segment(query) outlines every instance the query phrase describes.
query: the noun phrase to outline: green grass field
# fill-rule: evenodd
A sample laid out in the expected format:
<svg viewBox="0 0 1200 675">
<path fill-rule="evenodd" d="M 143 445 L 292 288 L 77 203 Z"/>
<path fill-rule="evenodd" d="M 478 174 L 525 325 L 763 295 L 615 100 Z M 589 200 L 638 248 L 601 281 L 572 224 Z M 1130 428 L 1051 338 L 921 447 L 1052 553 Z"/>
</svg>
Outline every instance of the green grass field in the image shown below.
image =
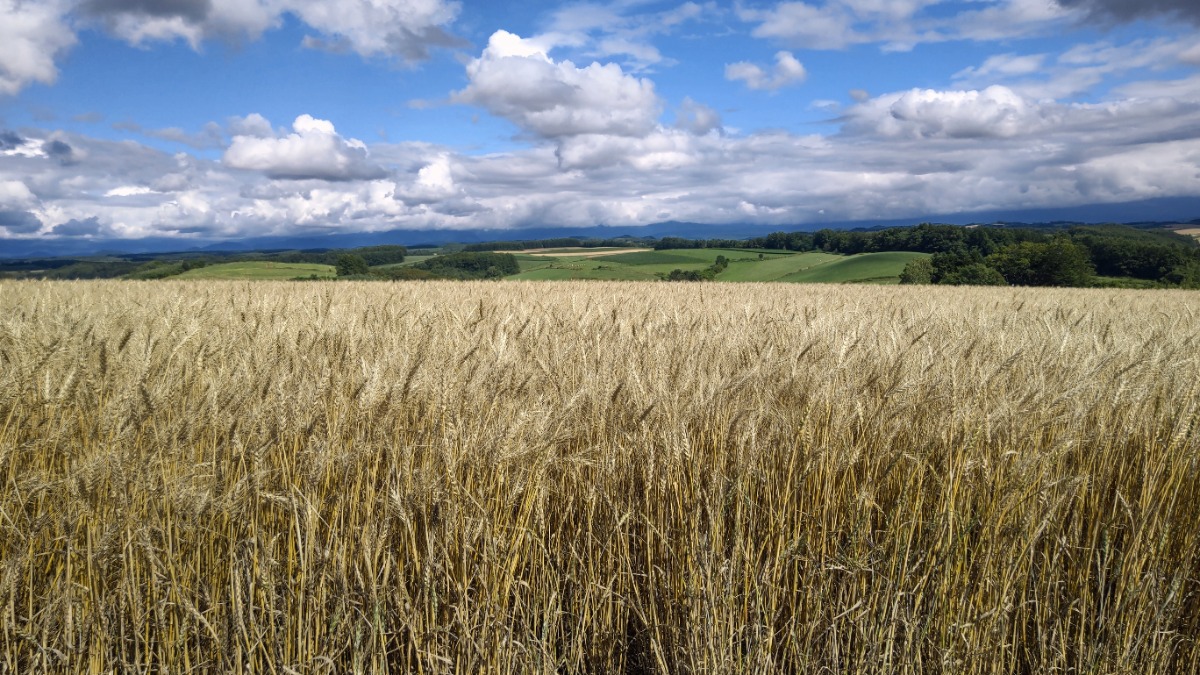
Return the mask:
<svg viewBox="0 0 1200 675">
<path fill-rule="evenodd" d="M 529 253 L 515 253 L 522 273 L 507 278 L 518 280 L 653 280 L 674 270 L 699 271 L 713 264 L 719 255 L 730 260 L 728 268 L 717 276 L 718 281 L 752 282 L 770 282 L 775 281 L 841 283 L 854 282 L 895 283 L 906 262 L 923 254 L 901 252 L 866 254 L 850 257 L 820 252 L 797 253 L 785 251 L 770 251 L 727 249 L 672 249 L 668 250 L 633 252 L 600 257 L 574 256 L 547 257 Z"/>
<path fill-rule="evenodd" d="M 781 277 L 778 281 L 806 283 L 852 283 L 856 282 L 879 283 L 898 283 L 900 274 L 910 260 L 927 256 L 927 254 L 910 252 L 882 252 L 843 257 L 817 266 Z"/>
<path fill-rule="evenodd" d="M 247 262 L 237 262 L 211 265 L 202 268 L 194 269 L 172 278 L 185 279 L 288 280 L 298 277 L 307 277 L 314 274 L 323 278 L 332 278 L 336 276 L 335 268 L 329 265 L 301 263 Z"/>
<path fill-rule="evenodd" d="M 733 258 L 728 268 L 717 276 L 718 281 L 766 282 L 777 281 L 789 275 L 814 268 L 832 262 L 846 260 L 843 256 L 818 252 L 810 252 L 779 256 L 767 256 L 760 262 L 755 255 L 749 261 Z"/>
</svg>

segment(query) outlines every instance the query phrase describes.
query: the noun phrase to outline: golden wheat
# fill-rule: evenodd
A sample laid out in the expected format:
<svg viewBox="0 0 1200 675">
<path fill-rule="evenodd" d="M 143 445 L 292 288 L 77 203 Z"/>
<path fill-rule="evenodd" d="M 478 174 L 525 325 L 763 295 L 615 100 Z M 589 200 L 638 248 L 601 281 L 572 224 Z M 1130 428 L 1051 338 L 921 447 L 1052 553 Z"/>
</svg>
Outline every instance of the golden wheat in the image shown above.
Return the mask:
<svg viewBox="0 0 1200 675">
<path fill-rule="evenodd" d="M 550 672 L 733 673 L 1200 673 L 1200 294 L 1183 292 L 572 283 L 34 283 L 0 283 L 0 672 L 507 673 Z"/>
</svg>

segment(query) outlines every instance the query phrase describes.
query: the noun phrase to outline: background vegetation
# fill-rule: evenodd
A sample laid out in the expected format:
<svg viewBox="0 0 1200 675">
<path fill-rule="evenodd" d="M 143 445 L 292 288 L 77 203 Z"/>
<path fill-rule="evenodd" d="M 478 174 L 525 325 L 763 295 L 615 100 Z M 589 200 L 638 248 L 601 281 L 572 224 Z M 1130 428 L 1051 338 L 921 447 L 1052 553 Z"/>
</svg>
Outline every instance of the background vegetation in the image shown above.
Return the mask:
<svg viewBox="0 0 1200 675">
<path fill-rule="evenodd" d="M 1198 297 L 1182 291 L 834 287 L 739 284 L 185 282 L 0 283 L 0 672 L 219 672 L 1044 673 L 1183 673 L 1200 671 L 1200 369 Z"/>
<path fill-rule="evenodd" d="M 460 244 L 420 249 L 413 256 L 402 246 L 378 246 L 340 250 L 287 251 L 229 254 L 175 254 L 87 259 L 41 259 L 0 261 L 0 277 L 65 279 L 108 278 L 143 279 L 183 278 L 325 278 L 331 268 L 343 280 L 515 279 L 560 280 L 780 281 L 791 282 L 1164 288 L 1200 288 L 1200 243 L 1195 237 L 1154 224 L 1136 227 L 1123 225 L 961 226 L 925 224 L 865 231 L 778 232 L 766 236 L 741 239 L 632 238 L 596 239 L 564 238 Z M 284 270 L 295 267 L 291 277 Z"/>
</svg>

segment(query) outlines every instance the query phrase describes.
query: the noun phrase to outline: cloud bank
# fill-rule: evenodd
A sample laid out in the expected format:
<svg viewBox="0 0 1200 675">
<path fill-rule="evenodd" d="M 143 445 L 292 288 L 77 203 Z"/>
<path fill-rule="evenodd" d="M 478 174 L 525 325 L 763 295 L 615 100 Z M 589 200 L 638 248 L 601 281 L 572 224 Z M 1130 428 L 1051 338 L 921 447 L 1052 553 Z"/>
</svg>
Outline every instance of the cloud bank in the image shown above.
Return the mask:
<svg viewBox="0 0 1200 675">
<path fill-rule="evenodd" d="M 645 48 L 660 26 L 699 22 L 720 9 L 694 2 L 636 19 L 625 5 L 579 3 L 555 12 L 545 31 L 527 38 L 501 29 L 461 62 L 463 80 L 445 101 L 508 121 L 515 131 L 502 150 L 485 152 L 421 142 L 366 142 L 340 134 L 332 121 L 301 113 L 289 123 L 255 113 L 202 125 L 199 130 L 126 128 L 146 142 L 116 141 L 48 128 L 0 129 L 0 237 L 46 238 L 170 236 L 203 239 L 283 234 L 422 228 L 635 225 L 671 220 L 789 226 L 815 222 L 1103 204 L 1200 194 L 1200 53 L 1193 41 L 1163 37 L 1076 44 L 1059 53 L 1007 50 L 947 76 L 944 85 L 879 92 L 851 89 L 845 99 L 810 103 L 836 117 L 807 134 L 775 130 L 748 132 L 725 125 L 721 112 L 702 100 L 662 93 L 648 67 L 668 67 L 668 57 Z M 0 23 L 0 86 L 15 90 L 32 81 L 53 81 L 53 63 L 74 41 L 72 21 L 91 22 L 130 42 L 253 38 L 290 13 L 312 28 L 308 46 L 411 60 L 448 37 L 442 30 L 456 15 L 458 5 L 440 0 L 344 0 L 335 3 L 208 0 L 87 0 L 74 9 L 51 1 L 37 5 L 0 0 L 0 17 L 23 22 L 16 42 L 2 40 L 10 24 Z M 774 62 L 715 62 L 708 77 L 783 97 L 803 91 L 810 73 L 792 51 L 778 47 L 837 49 L 869 43 L 894 51 L 929 41 L 1002 39 L 1102 15 L 1108 20 L 1191 15 L 1182 3 L 1150 3 L 1136 13 L 1113 1 L 980 0 L 949 18 L 932 11 L 936 0 L 831 0 L 822 3 L 768 2 L 731 9 L 775 52 Z M 162 138 L 185 147 L 174 154 L 147 145 Z M 1112 83 L 1101 98 L 1079 101 L 1104 82 Z"/>
<path fill-rule="evenodd" d="M 672 220 L 718 223 L 745 222 L 781 225 L 984 210 L 1059 207 L 1200 194 L 1200 86 L 1182 90 L 1178 97 L 1129 97 L 1091 105 L 1030 98 L 998 85 L 981 89 L 914 89 L 868 97 L 844 110 L 838 128 L 828 135 L 799 135 L 776 131 L 747 134 L 721 132 L 716 122 L 693 114 L 694 127 L 654 125 L 627 123 L 628 109 L 617 108 L 614 118 L 596 117 L 574 94 L 528 100 L 523 92 L 479 100 L 498 107 L 535 137 L 528 148 L 477 156 L 430 144 L 366 144 L 339 136 L 332 123 L 304 115 L 285 132 L 276 132 L 268 120 L 254 114 L 229 124 L 240 129 L 219 161 L 166 153 L 137 144 L 58 134 L 83 160 L 66 167 L 49 153 L 15 152 L 15 148 L 45 147 L 51 135 L 0 134 L 0 226 L 9 237 L 173 236 L 215 238 L 292 233 L 426 228 L 633 225 Z M 560 83 L 590 71 L 533 53 L 513 58 L 535 60 L 538 73 Z M 600 80 L 640 93 L 641 87 L 603 74 Z M 638 111 L 653 104 L 634 95 Z M 536 115 L 562 108 L 549 118 Z"/>
<path fill-rule="evenodd" d="M 1120 21 L 1132 21 L 1137 19 L 1167 17 L 1182 19 L 1200 25 L 1200 4 L 1192 0 L 1055 0 L 1059 5 L 1068 8 L 1085 10 L 1092 17 L 1110 19 Z"/>
</svg>

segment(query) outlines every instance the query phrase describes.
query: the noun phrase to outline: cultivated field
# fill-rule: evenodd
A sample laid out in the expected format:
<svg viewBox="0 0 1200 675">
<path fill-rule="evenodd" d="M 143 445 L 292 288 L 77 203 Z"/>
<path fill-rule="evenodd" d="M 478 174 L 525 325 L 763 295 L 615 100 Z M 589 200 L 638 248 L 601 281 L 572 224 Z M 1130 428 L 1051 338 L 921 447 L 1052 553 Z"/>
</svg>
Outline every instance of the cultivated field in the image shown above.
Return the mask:
<svg viewBox="0 0 1200 675">
<path fill-rule="evenodd" d="M 1200 294 L 1187 292 L 738 284 L 446 282 L 412 284 L 185 282 L 0 283 L 0 672 L 510 673 L 1200 673 Z"/>
<path fill-rule="evenodd" d="M 193 269 L 172 278 L 179 279 L 273 280 L 286 280 L 314 275 L 325 278 L 336 278 L 336 269 L 330 265 L 306 263 L 287 263 L 251 261 L 247 262 L 221 263 Z"/>
<path fill-rule="evenodd" d="M 528 255 L 553 258 L 562 257 L 594 258 L 610 256 L 624 253 L 647 252 L 654 250 L 647 248 L 560 248 L 556 249 L 527 249 L 521 252 Z M 505 253 L 511 251 L 495 251 L 499 253 Z"/>
<path fill-rule="evenodd" d="M 700 271 L 714 264 L 718 256 L 728 259 L 728 267 L 715 277 L 721 281 L 759 281 L 874 282 L 897 283 L 905 263 L 911 258 L 925 256 L 920 253 L 874 253 L 846 256 L 815 252 L 797 253 L 786 251 L 723 249 L 689 249 L 645 250 L 617 249 L 601 256 L 564 252 L 550 257 L 545 254 L 515 253 L 522 272 L 510 278 L 521 280 L 627 280 L 640 281 L 655 280 L 673 270 Z"/>
<path fill-rule="evenodd" d="M 899 277 L 908 261 L 929 256 L 927 254 L 911 252 L 877 252 L 844 257 L 840 256 L 826 264 L 803 270 L 781 277 L 778 281 L 813 283 L 842 283 L 849 282 L 872 283 L 899 283 Z"/>
</svg>

